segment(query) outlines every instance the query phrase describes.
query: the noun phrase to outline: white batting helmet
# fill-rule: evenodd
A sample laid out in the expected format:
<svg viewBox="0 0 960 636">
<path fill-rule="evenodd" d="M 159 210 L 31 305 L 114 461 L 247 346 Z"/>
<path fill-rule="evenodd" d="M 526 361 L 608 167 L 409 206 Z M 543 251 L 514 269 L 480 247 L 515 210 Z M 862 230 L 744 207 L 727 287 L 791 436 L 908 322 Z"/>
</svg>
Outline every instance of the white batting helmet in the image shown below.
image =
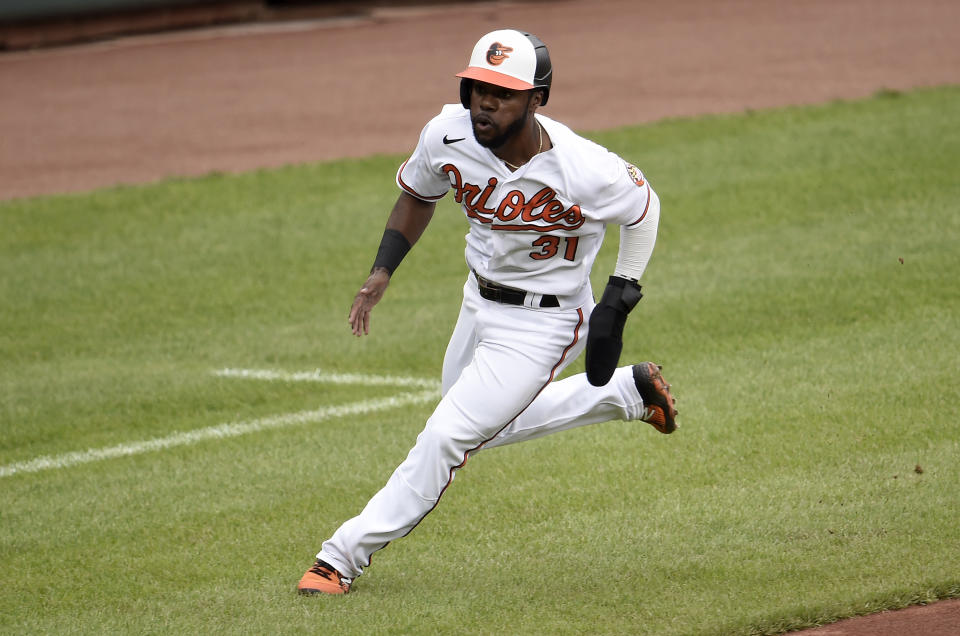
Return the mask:
<svg viewBox="0 0 960 636">
<path fill-rule="evenodd" d="M 529 33 L 510 29 L 492 31 L 483 36 L 475 45 L 467 68 L 455 76 L 461 78 L 461 101 L 465 108 L 469 108 L 472 79 L 515 90 L 541 89 L 543 93 L 542 105 L 546 105 L 552 79 L 552 66 L 546 45 L 537 37 Z"/>
</svg>

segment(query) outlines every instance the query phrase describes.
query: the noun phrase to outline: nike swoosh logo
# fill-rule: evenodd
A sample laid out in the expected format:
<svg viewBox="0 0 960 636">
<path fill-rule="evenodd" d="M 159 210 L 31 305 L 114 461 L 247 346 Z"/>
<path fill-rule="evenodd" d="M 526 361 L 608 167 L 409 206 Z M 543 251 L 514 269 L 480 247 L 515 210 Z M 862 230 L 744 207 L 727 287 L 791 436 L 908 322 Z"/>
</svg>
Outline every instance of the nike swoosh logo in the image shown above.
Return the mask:
<svg viewBox="0 0 960 636">
<path fill-rule="evenodd" d="M 447 145 L 454 143 L 464 140 L 466 138 L 461 138 L 451 139 L 444 135 L 442 142 Z"/>
</svg>

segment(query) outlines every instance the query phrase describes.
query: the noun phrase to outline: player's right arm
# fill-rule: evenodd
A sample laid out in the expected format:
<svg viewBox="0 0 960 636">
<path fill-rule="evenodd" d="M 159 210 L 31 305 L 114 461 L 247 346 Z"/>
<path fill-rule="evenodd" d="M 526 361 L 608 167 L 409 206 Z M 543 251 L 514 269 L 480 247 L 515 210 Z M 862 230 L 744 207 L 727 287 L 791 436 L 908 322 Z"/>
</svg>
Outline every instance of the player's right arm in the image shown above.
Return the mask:
<svg viewBox="0 0 960 636">
<path fill-rule="evenodd" d="M 432 218 L 437 203 L 419 199 L 402 191 L 388 219 L 374 265 L 367 279 L 355 297 L 348 318 L 353 334 L 359 336 L 369 334 L 370 315 L 373 308 L 384 295 L 392 274 L 411 247 L 417 242 Z"/>
<path fill-rule="evenodd" d="M 614 198 L 620 209 L 619 219 L 621 224 L 619 253 L 614 275 L 610 277 L 602 297 L 592 312 L 589 321 L 586 348 L 586 376 L 591 385 L 603 386 L 610 380 L 617 366 L 622 348 L 622 336 L 626 318 L 642 297 L 640 281 L 655 245 L 660 215 L 660 200 L 641 172 L 631 164 L 624 162 L 627 171 L 611 185 L 610 191 L 617 194 Z"/>
</svg>

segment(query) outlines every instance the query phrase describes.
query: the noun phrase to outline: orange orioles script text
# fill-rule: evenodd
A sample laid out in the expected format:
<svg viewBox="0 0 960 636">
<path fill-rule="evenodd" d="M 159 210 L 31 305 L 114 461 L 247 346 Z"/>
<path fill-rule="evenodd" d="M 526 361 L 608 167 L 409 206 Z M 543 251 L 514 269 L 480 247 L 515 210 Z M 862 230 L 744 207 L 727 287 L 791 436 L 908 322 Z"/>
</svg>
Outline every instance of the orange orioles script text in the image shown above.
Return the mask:
<svg viewBox="0 0 960 636">
<path fill-rule="evenodd" d="M 512 190 L 504 195 L 496 208 L 488 207 L 488 201 L 499 182 L 495 177 L 491 177 L 483 189 L 477 184 L 464 183 L 457 166 L 447 163 L 441 169 L 450 176 L 455 193 L 455 200 L 462 204 L 468 215 L 490 225 L 493 230 L 547 232 L 576 229 L 583 225 L 584 219 L 580 206 L 575 204 L 566 209 L 563 203 L 556 198 L 556 191 L 546 186 L 531 196 L 529 202 L 520 190 Z"/>
</svg>

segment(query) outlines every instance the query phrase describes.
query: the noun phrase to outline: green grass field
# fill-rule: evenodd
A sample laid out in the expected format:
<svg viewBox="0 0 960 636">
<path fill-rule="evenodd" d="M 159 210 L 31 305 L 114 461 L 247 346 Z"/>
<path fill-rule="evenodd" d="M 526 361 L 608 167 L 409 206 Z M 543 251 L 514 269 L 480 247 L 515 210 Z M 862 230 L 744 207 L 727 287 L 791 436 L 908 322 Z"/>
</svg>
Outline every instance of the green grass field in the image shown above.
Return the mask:
<svg viewBox="0 0 960 636">
<path fill-rule="evenodd" d="M 431 389 L 459 307 L 465 222 L 448 196 L 429 230 L 399 270 L 366 339 L 351 337 L 346 320 L 350 302 L 371 263 L 396 190 L 392 178 L 400 157 L 380 157 L 1 203 L 0 215 L 0 633 L 568 633 L 679 635 L 774 634 L 847 616 L 960 595 L 960 213 L 960 86 L 825 105 L 665 122 L 589 135 L 642 167 L 664 202 L 660 238 L 644 282 L 646 296 L 628 323 L 624 362 L 659 360 L 679 399 L 681 430 L 664 437 L 643 423 L 612 422 L 475 455 L 437 509 L 409 536 L 381 552 L 347 598 L 299 598 L 293 588 L 325 537 L 362 507 L 405 455 L 432 409 Z M 601 286 L 616 258 L 616 231 L 612 229 L 593 275 Z M 278 380 L 216 374 L 221 369 L 271 370 Z"/>
</svg>

